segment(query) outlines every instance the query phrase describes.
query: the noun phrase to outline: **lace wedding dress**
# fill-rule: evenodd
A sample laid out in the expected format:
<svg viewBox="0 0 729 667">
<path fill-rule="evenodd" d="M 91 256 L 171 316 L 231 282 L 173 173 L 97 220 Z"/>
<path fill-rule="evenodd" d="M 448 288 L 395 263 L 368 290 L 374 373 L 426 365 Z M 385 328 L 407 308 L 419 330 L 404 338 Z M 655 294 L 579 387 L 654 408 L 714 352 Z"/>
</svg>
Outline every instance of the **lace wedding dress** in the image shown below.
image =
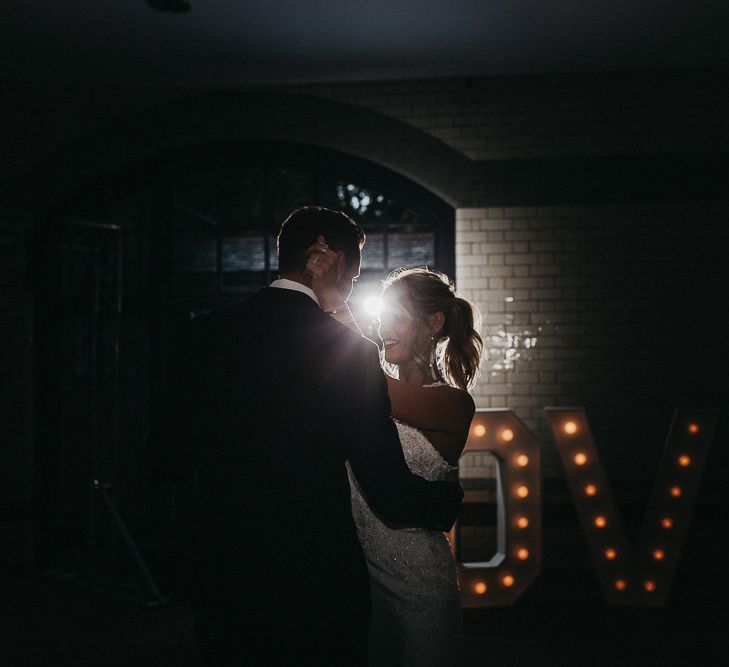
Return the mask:
<svg viewBox="0 0 729 667">
<path fill-rule="evenodd" d="M 370 633 L 369 662 L 373 667 L 410 666 L 442 666 L 460 663 L 462 617 L 456 579 L 456 570 L 448 540 L 443 533 L 417 528 L 390 528 L 372 512 L 350 469 L 353 514 L 370 573 L 373 615 Z M 406 461 L 412 472 L 428 480 L 447 480 L 450 467 L 420 431 L 410 426 L 396 421 Z"/>
</svg>

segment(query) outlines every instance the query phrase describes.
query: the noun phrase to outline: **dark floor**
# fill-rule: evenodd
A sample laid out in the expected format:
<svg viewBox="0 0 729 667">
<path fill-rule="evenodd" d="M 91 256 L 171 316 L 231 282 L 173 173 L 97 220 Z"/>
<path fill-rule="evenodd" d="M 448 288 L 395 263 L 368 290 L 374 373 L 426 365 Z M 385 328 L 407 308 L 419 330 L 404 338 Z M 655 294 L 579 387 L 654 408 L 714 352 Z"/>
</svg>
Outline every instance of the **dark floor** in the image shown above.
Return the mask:
<svg viewBox="0 0 729 667">
<path fill-rule="evenodd" d="M 539 665 L 662 665 L 715 665 L 724 663 L 720 656 L 725 628 L 721 612 L 727 610 L 727 585 L 718 588 L 699 573 L 694 583 L 689 575 L 677 582 L 669 604 L 663 608 L 611 608 L 603 603 L 591 573 L 547 571 L 534 583 L 514 606 L 467 611 L 465 617 L 467 665 L 526 666 Z M 0 576 L 1 607 L 10 610 L 9 638 L 2 640 L 1 665 L 199 665 L 190 609 L 178 604 L 145 608 L 29 572 L 4 571 Z"/>
</svg>

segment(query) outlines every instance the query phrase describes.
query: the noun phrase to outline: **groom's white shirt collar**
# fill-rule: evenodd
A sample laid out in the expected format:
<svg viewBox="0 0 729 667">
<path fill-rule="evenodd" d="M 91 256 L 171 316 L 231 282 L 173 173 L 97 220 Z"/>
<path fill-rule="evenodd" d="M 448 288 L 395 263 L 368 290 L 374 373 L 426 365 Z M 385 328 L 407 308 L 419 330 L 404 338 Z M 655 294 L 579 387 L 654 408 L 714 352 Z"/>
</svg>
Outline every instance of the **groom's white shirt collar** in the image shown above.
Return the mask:
<svg viewBox="0 0 729 667">
<path fill-rule="evenodd" d="M 301 283 L 287 279 L 277 279 L 270 284 L 270 287 L 274 288 L 287 289 L 300 292 L 310 297 L 320 307 L 321 307 L 317 297 L 312 289 Z"/>
</svg>

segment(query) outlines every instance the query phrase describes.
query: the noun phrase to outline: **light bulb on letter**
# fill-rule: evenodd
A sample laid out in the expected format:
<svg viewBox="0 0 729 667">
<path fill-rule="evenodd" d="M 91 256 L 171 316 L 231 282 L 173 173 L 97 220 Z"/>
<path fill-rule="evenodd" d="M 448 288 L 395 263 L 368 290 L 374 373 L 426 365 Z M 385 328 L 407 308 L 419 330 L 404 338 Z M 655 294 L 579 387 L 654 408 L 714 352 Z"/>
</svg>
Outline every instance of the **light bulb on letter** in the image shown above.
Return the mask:
<svg viewBox="0 0 729 667">
<path fill-rule="evenodd" d="M 488 588 L 486 582 L 482 581 L 477 581 L 473 586 L 474 592 L 478 595 L 482 595 L 486 593 Z"/>
</svg>

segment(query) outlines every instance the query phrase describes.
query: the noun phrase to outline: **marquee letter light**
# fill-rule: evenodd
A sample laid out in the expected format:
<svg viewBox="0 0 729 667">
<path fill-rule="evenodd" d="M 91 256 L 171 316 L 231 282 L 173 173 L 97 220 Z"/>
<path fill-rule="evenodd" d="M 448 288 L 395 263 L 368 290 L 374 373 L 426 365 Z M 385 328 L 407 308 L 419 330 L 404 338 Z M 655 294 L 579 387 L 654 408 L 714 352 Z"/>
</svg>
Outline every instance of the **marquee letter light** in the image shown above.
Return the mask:
<svg viewBox="0 0 729 667">
<path fill-rule="evenodd" d="M 541 569 L 541 459 L 540 444 L 533 435 L 509 409 L 478 409 L 472 421 L 464 453 L 490 452 L 497 460 L 497 552 L 489 562 L 457 562 L 462 607 L 482 607 L 512 604 L 538 575 Z M 477 494 L 466 491 L 463 503 L 476 502 Z M 455 527 L 451 534 L 454 546 L 457 533 Z"/>
<path fill-rule="evenodd" d="M 606 602 L 611 605 L 661 606 L 666 603 L 685 541 L 693 507 L 698 491 L 702 473 L 718 415 L 717 410 L 701 409 L 676 409 L 666 443 L 664 455 L 649 504 L 637 554 L 633 556 L 592 437 L 583 408 L 545 408 L 582 529 L 588 543 L 591 557 Z"/>
</svg>

